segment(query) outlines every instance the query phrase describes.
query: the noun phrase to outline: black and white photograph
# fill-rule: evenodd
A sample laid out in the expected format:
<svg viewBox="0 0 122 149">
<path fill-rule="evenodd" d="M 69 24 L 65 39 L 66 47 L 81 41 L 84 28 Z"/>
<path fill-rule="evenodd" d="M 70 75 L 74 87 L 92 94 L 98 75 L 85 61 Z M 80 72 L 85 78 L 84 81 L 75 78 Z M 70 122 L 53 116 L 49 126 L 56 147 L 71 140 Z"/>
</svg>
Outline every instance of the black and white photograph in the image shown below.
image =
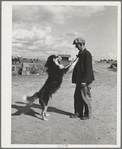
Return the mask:
<svg viewBox="0 0 122 149">
<path fill-rule="evenodd" d="M 20 148 L 83 148 L 113 148 L 120 147 L 121 143 L 120 139 L 121 133 L 121 87 L 120 85 L 121 81 L 120 77 L 121 67 L 121 2 L 117 1 L 71 1 L 18 1 L 2 1 L 2 27 L 1 74 L 2 89 L 1 108 L 1 147 Z"/>
</svg>

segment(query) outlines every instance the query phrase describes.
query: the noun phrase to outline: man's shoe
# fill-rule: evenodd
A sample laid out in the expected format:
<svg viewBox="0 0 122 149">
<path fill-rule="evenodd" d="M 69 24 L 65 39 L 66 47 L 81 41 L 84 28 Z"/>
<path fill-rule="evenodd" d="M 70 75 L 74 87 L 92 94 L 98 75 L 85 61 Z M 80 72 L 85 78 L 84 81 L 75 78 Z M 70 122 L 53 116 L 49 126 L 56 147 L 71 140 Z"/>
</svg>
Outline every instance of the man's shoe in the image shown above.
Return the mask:
<svg viewBox="0 0 122 149">
<path fill-rule="evenodd" d="M 73 114 L 75 115 L 70 115 L 70 118 L 78 118 L 79 116 L 79 114 Z"/>
<path fill-rule="evenodd" d="M 90 118 L 86 116 L 82 116 L 81 118 L 82 120 L 86 120 Z"/>
</svg>

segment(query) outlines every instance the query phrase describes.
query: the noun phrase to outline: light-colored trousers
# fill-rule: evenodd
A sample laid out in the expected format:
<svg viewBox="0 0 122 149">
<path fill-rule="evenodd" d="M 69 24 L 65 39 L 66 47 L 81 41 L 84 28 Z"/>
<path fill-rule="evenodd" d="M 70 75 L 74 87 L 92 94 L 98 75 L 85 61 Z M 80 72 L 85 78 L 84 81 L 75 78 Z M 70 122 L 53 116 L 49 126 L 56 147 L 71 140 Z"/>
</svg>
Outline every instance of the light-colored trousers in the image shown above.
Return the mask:
<svg viewBox="0 0 122 149">
<path fill-rule="evenodd" d="M 90 119 L 92 115 L 91 98 L 90 87 L 88 86 L 83 87 L 82 89 L 80 84 L 76 84 L 76 87 L 74 97 L 74 112 L 79 114 L 80 117 L 85 116 L 89 117 Z"/>
</svg>

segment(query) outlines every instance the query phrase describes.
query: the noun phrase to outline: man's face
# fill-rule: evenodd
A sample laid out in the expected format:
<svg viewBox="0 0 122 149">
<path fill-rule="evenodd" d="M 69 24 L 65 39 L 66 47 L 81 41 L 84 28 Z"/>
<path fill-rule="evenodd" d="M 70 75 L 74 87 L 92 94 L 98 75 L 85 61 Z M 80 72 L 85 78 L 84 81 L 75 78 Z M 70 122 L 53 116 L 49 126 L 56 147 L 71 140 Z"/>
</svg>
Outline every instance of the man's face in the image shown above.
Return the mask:
<svg viewBox="0 0 122 149">
<path fill-rule="evenodd" d="M 75 46 L 77 49 L 82 51 L 84 47 L 83 44 L 79 43 L 78 42 Z"/>
</svg>

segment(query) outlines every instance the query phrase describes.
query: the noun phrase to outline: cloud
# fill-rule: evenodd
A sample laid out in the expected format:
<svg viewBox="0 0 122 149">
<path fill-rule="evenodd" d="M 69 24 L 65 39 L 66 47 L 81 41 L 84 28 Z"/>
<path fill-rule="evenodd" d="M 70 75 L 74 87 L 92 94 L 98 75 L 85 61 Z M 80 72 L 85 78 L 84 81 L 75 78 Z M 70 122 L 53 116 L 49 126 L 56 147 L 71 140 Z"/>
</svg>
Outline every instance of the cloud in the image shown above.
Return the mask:
<svg viewBox="0 0 122 149">
<path fill-rule="evenodd" d="M 80 36 L 81 34 L 75 31 L 69 31 L 71 32 L 66 32 L 66 36 L 74 36 L 72 37 L 76 36 Z"/>
<path fill-rule="evenodd" d="M 98 15 L 100 15 L 98 14 L 102 12 L 106 9 L 105 8 L 104 6 L 84 6 L 81 12 L 82 12 L 83 16 L 90 17 L 90 16 L 95 14 Z"/>
<path fill-rule="evenodd" d="M 25 57 L 33 58 L 33 57 L 37 58 L 46 59 L 48 56 L 45 52 L 41 51 L 35 51 L 37 52 L 33 51 L 29 51 L 27 48 L 27 50 L 23 49 L 13 48 L 12 51 L 12 55 L 14 55 L 18 56 L 19 55 Z"/>
<path fill-rule="evenodd" d="M 51 36 L 53 35 L 47 34 L 48 35 L 44 37 L 46 38 L 42 38 L 44 39 L 34 41 L 33 44 L 38 46 L 38 47 L 51 46 L 53 45 L 55 41 L 55 37 Z"/>
<path fill-rule="evenodd" d="M 12 18 L 14 23 L 24 22 L 33 23 L 33 22 L 36 23 L 49 22 L 47 23 L 59 21 L 59 23 L 62 23 L 65 17 L 64 14 L 65 11 L 67 10 L 60 6 L 54 6 L 42 5 L 38 6 L 34 5 L 30 6 L 32 5 L 26 5 L 20 6 L 22 5 L 15 5 L 17 6 L 13 6 L 13 16 Z"/>
<path fill-rule="evenodd" d="M 61 25 L 65 24 L 65 22 L 71 19 L 72 20 L 78 17 L 82 19 L 85 17 L 90 17 L 90 16 L 95 14 L 99 15 L 99 12 L 103 12 L 106 8 L 99 6 L 84 6 L 76 5 L 78 6 L 64 5 L 13 5 L 12 10 L 12 22 L 13 20 L 12 28 L 13 32 L 12 37 L 12 49 L 16 48 L 19 50 L 16 52 L 22 51 L 24 51 L 20 53 L 23 55 L 25 54 L 34 56 L 35 55 L 40 55 L 40 51 L 42 51 L 41 56 L 44 52 L 44 56 L 48 55 L 51 53 L 71 53 L 70 49 L 72 49 L 72 45 L 70 40 L 73 36 L 73 40 L 75 36 L 82 36 L 84 30 L 90 30 L 88 29 L 92 27 L 92 25 L 85 28 L 79 32 L 77 31 L 68 31 L 65 33 L 60 34 L 58 37 L 54 36 L 53 35 L 51 26 L 55 23 L 57 25 Z"/>
<path fill-rule="evenodd" d="M 66 47 L 66 48 L 70 46 L 69 45 L 67 38 L 66 38 L 62 36 L 60 37 L 52 36 L 52 28 L 48 26 L 44 28 L 44 27 L 42 28 L 35 25 L 36 26 L 33 26 L 30 30 L 26 29 L 23 29 L 23 27 L 17 28 L 14 30 L 13 31 L 13 35 L 12 33 L 13 40 L 12 38 L 13 43 L 12 44 L 13 48 L 15 47 L 19 48 L 18 47 L 22 49 L 28 49 L 30 51 L 34 50 L 39 51 L 37 50 L 42 50 L 49 49 L 47 50 L 54 49 L 52 50 L 58 49 L 62 49 Z M 76 31 L 75 34 L 77 34 Z"/>
<path fill-rule="evenodd" d="M 20 43 L 12 43 L 13 48 L 14 47 L 18 47 L 21 48 L 22 46 L 22 44 Z"/>
<path fill-rule="evenodd" d="M 103 53 L 99 54 L 101 53 L 97 54 L 97 58 L 98 60 L 101 59 L 117 59 L 116 54 L 111 52 L 105 52 L 107 53 Z M 96 58 L 96 57 L 95 56 L 95 58 Z"/>
<path fill-rule="evenodd" d="M 13 23 L 17 23 L 28 22 L 29 24 L 36 23 L 36 24 L 41 23 L 57 23 L 62 24 L 66 22 L 68 18 L 72 18 L 77 16 L 78 17 L 81 19 L 85 17 L 89 17 L 94 14 L 100 15 L 99 14 L 99 12 L 101 12 L 105 10 L 104 6 L 84 6 L 76 5 L 78 6 L 64 5 L 14 5 L 12 10 L 13 15 L 12 16 Z"/>
<path fill-rule="evenodd" d="M 59 49 L 62 49 L 68 46 L 68 45 L 63 37 L 60 38 L 59 36 L 58 38 L 56 37 L 51 35 L 51 31 L 52 31 L 51 27 L 49 27 L 49 26 L 42 29 L 41 27 L 34 26 L 31 30 L 19 28 L 20 29 L 16 29 L 13 31 L 12 48 L 16 48 L 22 50 L 22 49 L 25 50 L 25 49 L 31 52 L 34 51 L 36 52 L 41 51 L 51 51 L 53 52 Z"/>
<path fill-rule="evenodd" d="M 29 41 L 23 40 L 12 39 L 12 43 L 27 43 L 25 44 L 29 43 Z"/>
<path fill-rule="evenodd" d="M 67 8 L 67 13 L 66 18 L 71 18 L 80 17 L 80 19 L 82 19 L 86 17 L 90 17 L 92 15 L 98 15 L 105 10 L 105 7 L 103 6 L 67 6 L 66 10 Z"/>
<path fill-rule="evenodd" d="M 110 59 L 113 59 L 114 57 L 114 53 L 108 53 L 107 57 Z"/>
<path fill-rule="evenodd" d="M 21 28 L 13 30 L 12 37 L 14 39 L 18 39 L 29 40 L 42 39 L 46 37 L 51 31 L 51 28 L 50 27 L 46 27 L 43 31 L 43 29 L 40 28 L 42 27 L 38 28 L 36 27 L 38 26 L 32 26 L 34 27 L 30 30 L 25 29 L 21 29 Z"/>
<path fill-rule="evenodd" d="M 73 54 L 75 55 L 71 49 L 73 48 L 73 47 L 68 37 L 72 37 L 74 35 L 78 35 L 78 32 L 72 32 L 74 31 L 68 32 L 67 31 L 66 36 L 63 32 L 61 36 L 52 36 L 52 29 L 50 26 L 44 27 L 43 28 L 35 25 L 31 28 L 27 29 L 23 29 L 23 26 L 18 27 L 20 28 L 15 28 L 13 31 L 12 48 L 12 53 L 15 54 L 23 56 L 36 57 L 36 56 L 41 57 L 47 58 L 49 55 L 54 54 L 64 53 L 69 54 L 70 52 L 71 56 Z"/>
</svg>

